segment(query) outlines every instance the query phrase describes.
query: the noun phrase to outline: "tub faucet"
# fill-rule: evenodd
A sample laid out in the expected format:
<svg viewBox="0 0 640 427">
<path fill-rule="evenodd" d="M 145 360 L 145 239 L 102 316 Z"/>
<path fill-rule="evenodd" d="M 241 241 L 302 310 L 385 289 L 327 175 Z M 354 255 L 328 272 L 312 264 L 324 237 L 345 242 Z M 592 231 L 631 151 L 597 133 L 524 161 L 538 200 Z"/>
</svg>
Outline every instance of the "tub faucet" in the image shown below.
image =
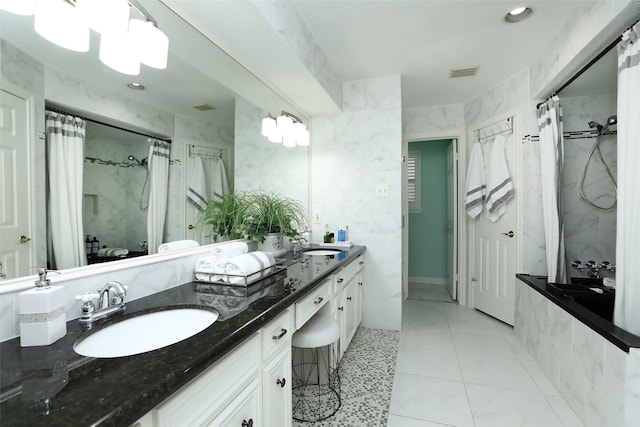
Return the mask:
<svg viewBox="0 0 640 427">
<path fill-rule="evenodd" d="M 94 321 L 112 316 L 125 310 L 124 298 L 126 295 L 127 286 L 115 281 L 110 281 L 103 287 L 99 289 L 95 292 L 91 292 L 76 296 L 75 299 L 79 301 L 83 301 L 82 312 L 79 322 L 85 326 L 90 328 Z"/>
</svg>

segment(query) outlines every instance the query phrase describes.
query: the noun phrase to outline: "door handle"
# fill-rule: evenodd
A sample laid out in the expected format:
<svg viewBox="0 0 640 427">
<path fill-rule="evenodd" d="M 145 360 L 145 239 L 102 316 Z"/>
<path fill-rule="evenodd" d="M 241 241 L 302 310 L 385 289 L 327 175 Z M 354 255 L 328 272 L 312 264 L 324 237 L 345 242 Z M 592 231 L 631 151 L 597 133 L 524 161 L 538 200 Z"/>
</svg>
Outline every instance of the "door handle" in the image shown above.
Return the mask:
<svg viewBox="0 0 640 427">
<path fill-rule="evenodd" d="M 195 227 L 191 224 L 189 224 L 187 228 L 190 230 L 191 230 Z"/>
<path fill-rule="evenodd" d="M 31 240 L 30 238 L 24 235 L 21 235 L 19 239 L 19 243 L 23 244 Z"/>
<path fill-rule="evenodd" d="M 515 235 L 515 234 L 511 229 L 510 231 L 505 233 L 501 233 L 501 234 L 509 237 L 509 238 L 513 238 Z"/>
</svg>

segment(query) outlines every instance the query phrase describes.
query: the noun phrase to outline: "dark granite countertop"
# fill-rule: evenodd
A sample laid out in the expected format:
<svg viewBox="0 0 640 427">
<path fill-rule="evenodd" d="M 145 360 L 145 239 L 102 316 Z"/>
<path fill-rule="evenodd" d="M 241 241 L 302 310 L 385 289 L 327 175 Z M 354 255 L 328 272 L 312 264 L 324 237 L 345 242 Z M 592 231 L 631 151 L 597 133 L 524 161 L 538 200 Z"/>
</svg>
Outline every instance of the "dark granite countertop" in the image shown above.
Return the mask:
<svg viewBox="0 0 640 427">
<path fill-rule="evenodd" d="M 231 288 L 221 290 L 195 283 L 187 283 L 144 298 L 127 302 L 126 312 L 106 321 L 96 322 L 94 330 L 119 320 L 162 308 L 169 309 L 184 306 L 212 307 L 219 311 L 220 317 L 213 325 L 190 338 L 157 350 L 137 355 L 117 358 L 89 358 L 77 355 L 72 349 L 73 343 L 84 333 L 77 320 L 68 321 L 66 336 L 50 346 L 20 348 L 19 338 L 0 343 L 0 423 L 3 427 L 14 426 L 127 426 L 134 422 L 237 346 L 275 317 L 314 289 L 341 266 L 351 261 L 366 250 L 364 246 L 355 246 L 334 256 L 302 256 L 303 262 L 292 259 L 292 253 L 287 254 L 288 268 L 256 284 L 248 296 L 236 296 Z"/>
<path fill-rule="evenodd" d="M 592 329 L 606 339 L 624 351 L 628 352 L 630 347 L 640 347 L 640 337 L 630 333 L 616 326 L 611 322 L 606 320 L 592 311 L 579 304 L 570 296 L 563 296 L 548 290 L 546 276 L 540 276 L 524 274 L 517 274 L 516 277 L 544 296 Z"/>
</svg>

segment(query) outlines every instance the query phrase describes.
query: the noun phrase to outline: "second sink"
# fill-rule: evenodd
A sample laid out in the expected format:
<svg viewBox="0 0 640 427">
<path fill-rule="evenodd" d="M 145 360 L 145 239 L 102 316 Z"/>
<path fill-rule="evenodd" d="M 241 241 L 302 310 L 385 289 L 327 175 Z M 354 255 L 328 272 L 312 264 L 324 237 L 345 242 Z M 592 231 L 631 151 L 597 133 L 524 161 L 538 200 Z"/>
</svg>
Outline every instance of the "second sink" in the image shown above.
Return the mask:
<svg viewBox="0 0 640 427">
<path fill-rule="evenodd" d="M 84 356 L 100 358 L 108 358 L 128 356 L 142 353 L 162 348 L 186 339 L 204 330 L 216 321 L 219 313 L 207 309 L 187 308 L 175 308 L 146 314 L 130 318 L 106 327 L 79 339 L 75 342 L 73 347 L 75 352 Z"/>
<path fill-rule="evenodd" d="M 305 256 L 306 255 L 319 255 L 317 256 L 324 255 L 336 255 L 341 253 L 343 251 L 331 249 L 311 249 L 304 251 Z"/>
</svg>

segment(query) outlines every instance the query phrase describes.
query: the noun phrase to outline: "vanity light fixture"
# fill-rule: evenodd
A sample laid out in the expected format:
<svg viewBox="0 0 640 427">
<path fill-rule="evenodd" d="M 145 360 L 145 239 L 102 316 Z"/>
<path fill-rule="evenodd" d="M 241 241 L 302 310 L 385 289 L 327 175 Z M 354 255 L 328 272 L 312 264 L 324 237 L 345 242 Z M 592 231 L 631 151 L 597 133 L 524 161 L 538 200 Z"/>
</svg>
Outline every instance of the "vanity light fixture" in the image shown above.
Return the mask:
<svg viewBox="0 0 640 427">
<path fill-rule="evenodd" d="M 169 39 L 158 27 L 157 23 L 141 4 L 139 0 L 0 0 L 0 9 L 23 15 L 34 15 L 34 25 L 36 32 L 46 39 L 62 47 L 79 52 L 89 51 L 90 37 L 90 28 L 100 34 L 100 48 L 99 57 L 104 64 L 117 71 L 131 75 L 139 75 L 141 63 L 154 68 L 163 69 L 167 66 Z M 130 12 L 133 7 L 143 19 L 129 19 Z"/>
<path fill-rule="evenodd" d="M 504 21 L 508 23 L 515 23 L 520 22 L 530 17 L 533 13 L 533 8 L 526 6 L 522 6 L 513 9 L 504 16 Z"/>
<path fill-rule="evenodd" d="M 268 138 L 269 142 L 280 143 L 287 147 L 306 146 L 310 145 L 310 137 L 309 133 L 301 119 L 294 115 L 282 110 L 280 117 L 275 118 L 269 113 L 262 121 L 262 135 Z"/>
</svg>

